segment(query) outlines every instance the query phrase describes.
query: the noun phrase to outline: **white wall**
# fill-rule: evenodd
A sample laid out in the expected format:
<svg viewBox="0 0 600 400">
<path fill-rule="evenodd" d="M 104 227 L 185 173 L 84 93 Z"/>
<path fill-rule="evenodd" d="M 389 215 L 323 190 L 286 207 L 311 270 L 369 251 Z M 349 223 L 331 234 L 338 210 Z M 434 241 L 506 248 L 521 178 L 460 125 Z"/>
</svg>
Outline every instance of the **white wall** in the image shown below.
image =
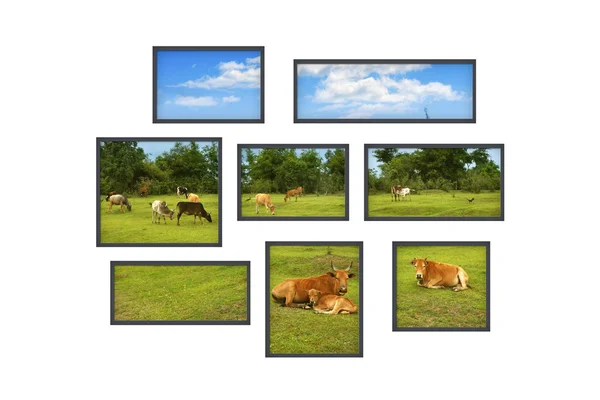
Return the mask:
<svg viewBox="0 0 600 400">
<path fill-rule="evenodd" d="M 591 59 L 598 28 L 585 2 L 552 3 L 440 1 L 414 2 L 346 1 L 256 2 L 232 0 L 214 3 L 149 1 L 135 5 L 122 2 L 21 2 L 18 9 L 2 11 L 5 28 L 2 63 L 2 186 L 11 190 L 5 204 L 1 288 L 3 334 L 1 362 L 6 367 L 0 389 L 12 398 L 233 398 L 253 394 L 254 398 L 332 396 L 346 399 L 383 398 L 465 398 L 589 396 L 597 369 L 598 346 L 592 338 L 598 325 L 598 270 L 593 237 L 597 220 L 596 146 L 598 78 Z M 222 136 L 224 145 L 223 248 L 95 248 L 95 138 L 99 136 Z M 293 58 L 477 58 L 477 124 L 293 124 Z M 264 357 L 264 244 L 266 240 L 364 240 L 364 359 L 268 359 Z M 363 222 L 363 143 L 505 143 L 506 222 Z M 252 260 L 252 324 L 248 326 L 109 326 L 109 260 Z M 392 333 L 391 244 L 394 240 L 491 240 L 491 333 Z M 244 125 L 152 124 L 152 45 L 266 45 L 266 123 Z M 350 143 L 350 222 L 236 222 L 236 143 Z M 23 204 L 41 204 L 40 212 L 22 210 Z M 567 186 L 567 194 L 554 189 Z"/>
</svg>

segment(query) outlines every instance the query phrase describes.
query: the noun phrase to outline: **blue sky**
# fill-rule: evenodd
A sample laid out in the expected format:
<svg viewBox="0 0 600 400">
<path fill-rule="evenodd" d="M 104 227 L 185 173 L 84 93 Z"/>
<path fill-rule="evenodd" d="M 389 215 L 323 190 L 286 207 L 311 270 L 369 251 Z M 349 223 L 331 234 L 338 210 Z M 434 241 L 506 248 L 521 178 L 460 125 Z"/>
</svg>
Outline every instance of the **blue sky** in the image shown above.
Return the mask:
<svg viewBox="0 0 600 400">
<path fill-rule="evenodd" d="M 165 51 L 157 51 L 157 119 L 260 119 L 260 51 Z"/>
<path fill-rule="evenodd" d="M 169 151 L 174 146 L 176 142 L 171 142 L 143 141 L 138 142 L 138 147 L 141 147 L 144 151 L 146 155 L 148 155 L 151 161 L 154 161 L 156 157 L 164 153 Z M 211 146 L 213 142 L 202 142 L 196 141 L 196 143 L 201 149 L 206 146 Z M 181 142 L 183 145 L 187 145 L 191 142 Z"/>
<path fill-rule="evenodd" d="M 374 148 L 370 148 L 368 154 L 368 168 L 376 170 L 377 175 L 381 175 L 381 170 L 379 164 L 373 152 L 378 149 Z M 500 168 L 502 172 L 501 157 L 501 148 L 488 148 L 487 150 L 490 157 Z M 400 148 L 402 149 L 398 149 L 398 153 L 411 153 L 418 149 Z M 469 153 L 476 149 L 466 149 Z"/>
<path fill-rule="evenodd" d="M 345 118 L 368 119 L 424 119 L 427 107 L 430 119 L 469 119 L 473 117 L 472 112 L 472 65 L 468 64 L 298 64 L 298 119 L 332 119 Z"/>
<path fill-rule="evenodd" d="M 323 163 L 324 161 L 325 163 L 325 153 L 329 150 L 334 151 L 337 149 L 335 148 L 329 148 L 331 149 L 325 148 L 295 148 L 296 153 L 299 157 L 304 150 L 316 150 Z M 242 163 L 245 164 L 246 162 L 245 148 L 242 148 Z M 258 154 L 258 153 L 263 150 L 258 148 L 253 148 L 251 149 L 254 154 Z"/>
</svg>

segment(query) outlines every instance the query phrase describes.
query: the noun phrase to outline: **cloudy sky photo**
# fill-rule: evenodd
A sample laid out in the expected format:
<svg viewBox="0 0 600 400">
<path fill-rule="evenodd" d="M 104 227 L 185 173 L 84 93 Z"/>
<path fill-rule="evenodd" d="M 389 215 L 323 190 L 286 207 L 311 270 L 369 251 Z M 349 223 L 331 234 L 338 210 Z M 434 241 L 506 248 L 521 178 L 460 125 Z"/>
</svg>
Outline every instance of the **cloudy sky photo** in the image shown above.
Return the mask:
<svg viewBox="0 0 600 400">
<path fill-rule="evenodd" d="M 166 50 L 157 52 L 157 119 L 260 119 L 260 51 L 174 51 Z"/>
<path fill-rule="evenodd" d="M 337 119 L 341 118 L 360 119 L 425 119 L 425 107 L 430 119 L 471 119 L 473 106 L 473 69 L 471 64 L 298 64 L 297 76 L 298 88 L 298 119 Z"/>
</svg>

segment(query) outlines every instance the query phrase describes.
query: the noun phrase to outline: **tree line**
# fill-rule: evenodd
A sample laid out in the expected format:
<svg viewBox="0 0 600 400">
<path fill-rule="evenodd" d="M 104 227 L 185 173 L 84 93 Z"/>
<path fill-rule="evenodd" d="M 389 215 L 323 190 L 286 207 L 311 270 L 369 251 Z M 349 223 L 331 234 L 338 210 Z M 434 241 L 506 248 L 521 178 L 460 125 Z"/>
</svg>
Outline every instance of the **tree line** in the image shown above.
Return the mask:
<svg viewBox="0 0 600 400">
<path fill-rule="evenodd" d="M 445 191 L 454 190 L 460 190 L 477 193 L 483 190 L 495 191 L 500 189 L 501 177 L 500 167 L 492 160 L 486 148 L 479 148 L 470 152 L 465 148 L 428 148 L 418 149 L 411 153 L 404 153 L 395 148 L 381 148 L 372 152 L 379 163 L 382 172 L 378 175 L 376 169 L 369 169 L 369 179 L 368 183 L 370 191 L 389 191 L 392 185 L 400 185 L 417 190 L 436 189 Z"/>
<path fill-rule="evenodd" d="M 284 193 L 289 190 L 302 186 L 305 193 L 318 194 L 328 194 L 344 192 L 345 188 L 345 159 L 346 155 L 344 149 L 327 149 L 323 160 L 315 149 L 304 149 L 298 155 L 296 149 L 286 148 L 267 148 L 258 150 L 249 148 L 244 148 L 244 159 L 241 166 L 242 193 Z"/>
<path fill-rule="evenodd" d="M 158 156 L 152 161 L 136 141 L 108 141 L 100 143 L 100 187 L 101 193 L 105 194 L 111 191 L 130 195 L 171 194 L 175 193 L 177 186 L 186 186 L 191 192 L 200 193 L 217 193 L 219 172 L 218 149 L 217 141 L 201 148 L 195 141 L 185 145 L 178 141 L 171 149 Z"/>
</svg>

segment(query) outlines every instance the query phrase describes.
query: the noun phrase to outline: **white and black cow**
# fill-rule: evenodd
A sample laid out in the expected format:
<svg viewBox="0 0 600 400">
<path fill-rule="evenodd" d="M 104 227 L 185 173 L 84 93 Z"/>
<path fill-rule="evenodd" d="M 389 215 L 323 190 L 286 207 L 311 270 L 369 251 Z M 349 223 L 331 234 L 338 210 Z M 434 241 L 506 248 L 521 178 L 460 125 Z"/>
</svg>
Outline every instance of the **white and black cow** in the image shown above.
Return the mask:
<svg viewBox="0 0 600 400">
<path fill-rule="evenodd" d="M 184 195 L 186 199 L 187 197 L 188 199 L 188 188 L 186 187 L 177 187 L 177 188 L 176 192 L 178 199 L 180 195 Z"/>
</svg>

